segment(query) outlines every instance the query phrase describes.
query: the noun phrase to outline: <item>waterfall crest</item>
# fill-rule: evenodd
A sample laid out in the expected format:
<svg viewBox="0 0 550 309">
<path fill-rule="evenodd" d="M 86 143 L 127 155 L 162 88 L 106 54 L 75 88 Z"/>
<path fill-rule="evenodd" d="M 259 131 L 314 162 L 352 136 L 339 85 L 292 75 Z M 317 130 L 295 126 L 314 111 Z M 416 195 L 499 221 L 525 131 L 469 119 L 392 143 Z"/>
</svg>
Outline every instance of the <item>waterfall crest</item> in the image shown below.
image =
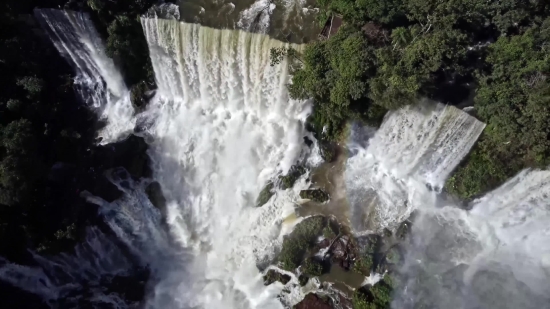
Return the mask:
<svg viewBox="0 0 550 309">
<path fill-rule="evenodd" d="M 393 229 L 401 222 L 407 219 L 413 210 L 420 207 L 418 193 L 423 194 L 427 186 L 438 191 L 452 171 L 468 153 L 485 127 L 485 124 L 452 106 L 423 102 L 414 106 L 409 106 L 387 114 L 381 126 L 365 145 L 358 144 L 364 140 L 352 141 L 350 146 L 355 154 L 347 161 L 345 179 L 353 227 L 358 231 L 372 230 L 379 231 L 385 228 Z"/>
</svg>

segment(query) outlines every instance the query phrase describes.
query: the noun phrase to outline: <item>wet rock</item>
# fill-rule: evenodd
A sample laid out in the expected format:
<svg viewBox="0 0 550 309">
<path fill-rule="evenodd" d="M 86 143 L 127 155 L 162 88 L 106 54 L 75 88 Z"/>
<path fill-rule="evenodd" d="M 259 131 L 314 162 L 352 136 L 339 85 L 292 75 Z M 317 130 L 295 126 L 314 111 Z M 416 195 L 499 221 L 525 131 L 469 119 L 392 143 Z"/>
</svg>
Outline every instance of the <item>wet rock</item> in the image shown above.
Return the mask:
<svg viewBox="0 0 550 309">
<path fill-rule="evenodd" d="M 332 162 L 335 160 L 337 152 L 336 153 L 336 148 L 334 144 L 327 142 L 320 142 L 319 149 L 320 147 L 320 154 L 324 161 L 328 163 Z"/>
<path fill-rule="evenodd" d="M 314 201 L 314 202 L 323 203 L 329 200 L 330 197 L 329 194 L 320 189 L 309 189 L 307 190 L 302 190 L 300 193 L 300 197 L 303 199 L 308 199 Z"/>
<path fill-rule="evenodd" d="M 124 167 L 134 178 L 147 178 L 152 176 L 152 171 L 150 167 L 150 159 L 147 153 L 148 146 L 143 137 L 131 135 L 124 140 L 114 143 L 95 147 L 92 151 L 92 165 L 98 170 L 105 170 L 117 167 Z"/>
<path fill-rule="evenodd" d="M 166 200 L 163 194 L 162 189 L 159 183 L 155 181 L 151 183 L 147 186 L 145 190 L 148 197 L 152 204 L 162 212 L 164 212 L 166 208 Z"/>
<path fill-rule="evenodd" d="M 264 204 L 268 202 L 270 198 L 274 195 L 274 187 L 273 183 L 269 182 L 262 190 L 259 195 L 256 202 L 256 206 L 259 207 L 263 206 Z"/>
<path fill-rule="evenodd" d="M 298 279 L 300 286 L 304 286 L 308 283 L 309 279 L 308 275 L 302 274 L 298 277 Z"/>
<path fill-rule="evenodd" d="M 296 305 L 293 307 L 296 309 L 331 309 L 333 308 L 331 304 L 329 299 L 320 297 L 315 294 L 311 293 L 307 295 L 306 295 L 304 299 Z"/>
<path fill-rule="evenodd" d="M 119 294 L 124 300 L 131 302 L 139 302 L 144 298 L 145 292 L 146 283 L 148 279 L 149 275 L 148 269 L 144 268 L 139 268 L 134 270 L 133 274 L 125 275 L 108 276 L 105 278 L 103 278 L 101 285 L 105 286 L 108 294 L 113 293 Z"/>
<path fill-rule="evenodd" d="M 403 240 L 407 237 L 410 232 L 412 226 L 412 222 L 408 220 L 407 220 L 403 222 L 402 222 L 400 226 L 398 228 L 395 235 L 397 239 L 402 241 Z"/>
<path fill-rule="evenodd" d="M 292 188 L 297 179 L 304 174 L 305 174 L 306 170 L 303 166 L 292 166 L 288 173 L 284 176 L 280 176 L 279 178 L 281 182 L 281 187 L 284 191 L 285 190 L 289 188 Z"/>
<path fill-rule="evenodd" d="M 103 174 L 91 173 L 84 180 L 82 186 L 85 190 L 89 191 L 92 195 L 100 197 L 104 200 L 110 203 L 122 197 L 123 193 L 119 188 L 115 185 Z"/>
<path fill-rule="evenodd" d="M 146 82 L 145 81 L 141 81 L 133 86 L 132 87 L 130 91 L 130 97 L 132 105 L 133 106 L 136 113 L 140 113 L 141 112 L 146 108 L 147 104 L 150 99 L 150 95 L 149 97 L 148 92 L 149 89 Z"/>
<path fill-rule="evenodd" d="M 287 275 L 281 273 L 273 269 L 270 269 L 263 278 L 264 280 L 264 285 L 269 285 L 276 281 L 278 281 L 285 285 L 291 280 L 291 277 Z"/>
</svg>

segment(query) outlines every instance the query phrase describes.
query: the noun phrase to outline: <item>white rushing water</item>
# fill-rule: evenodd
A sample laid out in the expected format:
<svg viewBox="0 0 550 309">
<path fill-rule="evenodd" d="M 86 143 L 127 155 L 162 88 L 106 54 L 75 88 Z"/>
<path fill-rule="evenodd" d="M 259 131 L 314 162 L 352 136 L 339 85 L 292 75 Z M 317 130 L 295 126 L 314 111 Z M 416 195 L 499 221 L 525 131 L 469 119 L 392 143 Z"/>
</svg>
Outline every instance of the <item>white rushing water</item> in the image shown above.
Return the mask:
<svg viewBox="0 0 550 309">
<path fill-rule="evenodd" d="M 419 199 L 425 203 L 413 225 L 411 242 L 407 246 L 408 254 L 401 272 L 406 279 L 394 302 L 394 308 L 412 308 L 416 306 L 424 306 L 428 308 L 462 308 L 466 309 L 491 308 L 549 308 L 550 298 L 547 292 L 550 287 L 550 229 L 548 225 L 550 218 L 550 171 L 524 171 L 499 188 L 489 193 L 480 200 L 475 201 L 471 211 L 466 211 L 440 201 L 435 204 L 446 205 L 437 208 L 427 191 L 424 196 L 419 195 Z"/>
<path fill-rule="evenodd" d="M 381 126 L 370 139 L 362 134 L 354 133 L 350 146 L 354 154 L 346 163 L 345 179 L 351 214 L 352 225 L 357 232 L 362 232 L 367 230 L 380 231 L 385 228 L 393 229 L 401 222 L 407 219 L 411 212 L 426 202 L 419 199 L 418 194 L 423 194 L 427 186 L 438 192 L 451 172 L 469 152 L 486 125 L 454 107 L 428 102 L 423 102 L 417 105 L 408 107 L 387 114 Z M 366 140 L 367 144 L 360 144 Z"/>
<path fill-rule="evenodd" d="M 119 71 L 115 67 L 113 60 L 107 57 L 105 53 L 105 47 L 91 20 L 87 14 L 69 11 L 63 11 L 51 9 L 35 10 L 35 16 L 48 33 L 51 40 L 59 52 L 73 67 L 77 75 L 74 80 L 75 87 L 86 104 L 97 110 L 101 118 L 108 120 L 108 125 L 101 133 L 106 143 L 115 140 L 121 132 L 133 131 L 134 123 L 132 119 L 133 111 L 128 90 Z"/>
<path fill-rule="evenodd" d="M 154 162 L 154 176 L 161 184 L 169 203 L 167 213 L 170 229 L 180 246 L 196 257 L 188 266 L 194 274 L 186 273 L 186 278 L 176 273 L 159 284 L 158 291 L 170 297 L 152 297 L 148 304 L 156 308 L 278 308 L 282 306 L 273 292 L 266 291 L 255 263 L 268 261 L 280 241 L 280 228 L 283 219 L 293 212 L 293 203 L 299 188 L 279 192 L 265 205 L 259 208 L 254 207 L 256 197 L 264 185 L 278 174 L 284 173 L 304 155 L 303 137 L 305 133 L 303 125 L 309 109 L 303 102 L 290 100 L 285 86 L 288 81 L 287 64 L 270 67 L 269 49 L 284 46 L 268 36 L 233 30 L 216 30 L 198 25 L 158 19 L 142 19 L 159 88 L 159 94 L 146 113 L 156 122 L 148 131 L 155 139 L 150 153 Z"/>
<path fill-rule="evenodd" d="M 286 63 L 270 67 L 269 48 L 286 46 L 264 35 L 232 30 L 215 30 L 197 25 L 145 17 L 142 22 L 148 43 L 159 90 L 145 112 L 137 116 L 128 110 L 128 94 L 120 75 L 103 52 L 104 48 L 86 14 L 51 10 L 36 10 L 36 14 L 58 49 L 75 68 L 84 99 L 92 98 L 90 104 L 110 123 L 102 133 L 108 141 L 122 137 L 134 127 L 138 117 L 142 125 L 140 129 L 150 143 L 154 176 L 160 183 L 168 203 L 164 223 L 160 212 L 147 199 L 143 189 L 150 180 L 132 180 L 124 170 L 113 170 L 108 176 L 125 195 L 119 200 L 109 203 L 83 192 L 83 196 L 100 207 L 100 212 L 106 224 L 123 246 L 122 253 L 111 250 L 109 237 L 98 231 L 90 234 L 80 254 L 49 258 L 35 257 L 39 260 L 38 267 L 21 267 L 4 262 L 0 270 L 2 279 L 45 298 L 53 307 L 62 306 L 59 301 L 69 295 L 92 295 L 91 302 L 114 304 L 118 307 L 133 307 L 114 295 L 106 295 L 99 284 L 107 273 L 128 274 L 136 267 L 146 267 L 152 271 L 145 302 L 145 308 L 283 308 L 277 297 L 282 287 L 278 285 L 265 287 L 257 265 L 266 265 L 274 256 L 286 231 L 283 220 L 292 213 L 299 190 L 307 185 L 304 176 L 293 189 L 277 191 L 267 204 L 256 208 L 256 198 L 265 184 L 288 171 L 293 164 L 306 159 L 309 149 L 303 142 L 305 121 L 311 109 L 305 102 L 290 100 L 286 87 L 289 77 Z M 64 267 L 62 271 L 48 272 L 48 268 Z M 72 278 L 82 270 L 82 278 Z M 90 291 L 86 287 L 91 285 L 98 288 Z"/>
<path fill-rule="evenodd" d="M 374 133 L 354 129 L 352 136 L 352 157 L 347 161 L 346 182 L 351 210 L 351 221 L 357 233 L 385 228 L 393 229 L 410 215 L 413 210 L 417 211 L 409 241 L 405 246 L 407 254 L 399 276 L 404 281 L 397 289 L 392 308 L 462 308 L 466 309 L 497 308 L 549 308 L 550 266 L 550 171 L 524 171 L 500 187 L 472 203 L 472 210 L 468 211 L 451 204 L 438 192 L 451 172 L 466 155 L 484 128 L 484 124 L 454 107 L 421 105 L 405 108 L 387 115 L 380 129 Z"/>
</svg>

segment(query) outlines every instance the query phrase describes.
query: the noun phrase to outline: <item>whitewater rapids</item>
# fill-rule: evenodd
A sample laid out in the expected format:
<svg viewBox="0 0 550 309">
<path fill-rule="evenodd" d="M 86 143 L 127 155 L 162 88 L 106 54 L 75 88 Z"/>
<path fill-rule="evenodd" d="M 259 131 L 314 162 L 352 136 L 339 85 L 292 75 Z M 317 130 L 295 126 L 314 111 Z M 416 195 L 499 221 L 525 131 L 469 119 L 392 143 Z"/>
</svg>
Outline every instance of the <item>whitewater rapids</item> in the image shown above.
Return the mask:
<svg viewBox="0 0 550 309">
<path fill-rule="evenodd" d="M 171 297 L 154 297 L 148 300 L 151 306 L 157 308 L 183 308 L 190 307 L 213 308 L 278 308 L 282 306 L 273 293 L 265 289 L 255 264 L 269 261 L 280 242 L 281 221 L 292 212 L 300 185 L 291 190 L 281 191 L 265 205 L 259 208 L 254 207 L 256 198 L 264 185 L 278 174 L 285 173 L 307 153 L 302 139 L 306 135 L 304 124 L 310 108 L 304 102 L 290 100 L 286 87 L 289 77 L 286 63 L 271 68 L 269 54 L 271 48 L 288 46 L 267 36 L 232 30 L 216 30 L 198 25 L 146 17 L 142 21 L 159 89 L 158 94 L 143 117 L 150 117 L 155 123 L 148 131 L 154 138 L 150 153 L 154 162 L 154 176 L 161 184 L 169 203 L 167 217 L 171 232 L 182 247 L 191 252 L 196 258 L 186 266 L 194 273 L 171 274 L 170 278 L 163 278 L 157 288 Z M 181 281 L 174 286 L 173 280 Z"/>
<path fill-rule="evenodd" d="M 454 107 L 424 103 L 387 114 L 380 129 L 373 134 L 355 128 L 350 141 L 351 156 L 346 163 L 346 184 L 352 224 L 356 234 L 361 235 L 388 229 L 393 231 L 416 210 L 409 240 L 402 245 L 406 255 L 398 276 L 401 280 L 396 289 L 392 308 L 451 308 L 470 309 L 493 308 L 549 308 L 550 298 L 547 292 L 550 288 L 550 171 L 525 170 L 499 188 L 472 202 L 469 211 L 461 208 L 440 192 L 450 173 L 467 154 L 486 125 Z"/>
</svg>

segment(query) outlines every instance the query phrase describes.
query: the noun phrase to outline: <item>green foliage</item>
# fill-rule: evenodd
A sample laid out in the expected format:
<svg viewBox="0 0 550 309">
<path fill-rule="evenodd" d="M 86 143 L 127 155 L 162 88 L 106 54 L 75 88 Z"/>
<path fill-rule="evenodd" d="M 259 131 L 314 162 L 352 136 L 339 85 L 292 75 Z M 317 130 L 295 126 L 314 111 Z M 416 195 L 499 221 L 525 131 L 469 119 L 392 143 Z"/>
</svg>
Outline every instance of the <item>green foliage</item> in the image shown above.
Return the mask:
<svg viewBox="0 0 550 309">
<path fill-rule="evenodd" d="M 488 124 L 483 135 L 476 147 L 466 161 L 447 182 L 447 190 L 464 198 L 471 198 L 496 186 L 526 167 L 544 167 L 549 164 L 550 146 L 549 134 L 550 122 L 550 84 L 547 77 L 550 67 L 550 59 L 548 55 L 548 44 L 550 24 L 550 19 L 540 26 L 536 26 L 519 35 L 508 37 L 502 37 L 488 48 L 487 63 L 489 70 L 482 72 L 479 79 L 479 87 L 475 100 L 478 116 Z"/>
<path fill-rule="evenodd" d="M 34 97 L 40 94 L 41 91 L 44 86 L 44 81 L 39 78 L 32 76 L 31 77 L 27 76 L 17 80 L 16 84 L 19 86 L 23 87 L 28 93 L 30 97 Z"/>
<path fill-rule="evenodd" d="M 296 226 L 291 234 L 284 238 L 279 260 L 283 269 L 290 271 L 292 271 L 300 265 L 310 247 L 314 245 L 318 236 L 321 235 L 322 231 L 326 224 L 326 219 L 321 216 L 306 218 Z"/>
<path fill-rule="evenodd" d="M 310 258 L 306 258 L 301 267 L 302 272 L 311 277 L 317 277 L 322 275 L 324 271 L 323 270 L 323 266 L 321 262 L 312 257 L 308 257 Z"/>
<path fill-rule="evenodd" d="M 140 22 L 140 16 L 146 12 L 156 1 L 150 0 L 119 0 L 115 1 L 99 0 L 89 0 L 85 3 L 90 9 L 99 31 L 106 38 L 107 52 L 108 56 L 113 57 L 121 70 L 126 82 L 130 87 L 140 82 L 144 81 L 150 84 L 154 84 L 154 75 L 151 62 L 149 56 L 148 46 Z"/>
<path fill-rule="evenodd" d="M 105 8 L 105 2 L 102 0 L 88 0 L 87 3 L 87 4 L 93 11 L 97 11 L 98 12 Z"/>
<path fill-rule="evenodd" d="M 391 308 L 391 297 L 393 290 L 392 283 L 392 279 L 386 275 L 383 280 L 368 288 L 368 290 L 362 289 L 356 291 L 353 296 L 352 301 L 352 305 L 354 309 L 387 309 Z"/>
<path fill-rule="evenodd" d="M 402 5 L 404 1 L 398 0 L 388 0 L 384 1 L 368 0 L 323 0 L 319 1 L 320 7 L 326 12 L 332 12 L 342 14 L 345 20 L 354 24 L 361 24 L 371 20 L 382 23 L 387 24 L 395 22 L 404 17 L 404 13 Z"/>
<path fill-rule="evenodd" d="M 373 260 L 371 255 L 370 254 L 366 254 L 356 259 L 353 266 L 353 270 L 356 272 L 365 276 L 369 276 L 373 265 Z"/>
<path fill-rule="evenodd" d="M 149 56 L 148 49 L 140 22 L 138 17 L 120 16 L 116 16 L 107 29 L 108 34 L 106 47 L 106 51 L 109 56 L 114 58 L 120 60 L 126 78 L 130 84 L 135 84 L 140 81 L 147 80 L 152 81 L 154 78 Z"/>
<path fill-rule="evenodd" d="M 345 123 L 358 110 L 367 110 L 369 105 L 367 95 L 368 86 L 366 82 L 373 70 L 374 60 L 373 48 L 370 47 L 362 33 L 343 26 L 338 34 L 333 36 L 328 41 L 315 42 L 307 46 L 302 56 L 303 66 L 294 72 L 292 82 L 289 86 L 289 91 L 292 98 L 297 99 L 304 99 L 313 98 L 315 102 L 315 108 L 311 123 L 314 130 L 320 133 L 324 131 L 323 137 L 330 140 L 337 139 L 342 131 Z"/>
</svg>

